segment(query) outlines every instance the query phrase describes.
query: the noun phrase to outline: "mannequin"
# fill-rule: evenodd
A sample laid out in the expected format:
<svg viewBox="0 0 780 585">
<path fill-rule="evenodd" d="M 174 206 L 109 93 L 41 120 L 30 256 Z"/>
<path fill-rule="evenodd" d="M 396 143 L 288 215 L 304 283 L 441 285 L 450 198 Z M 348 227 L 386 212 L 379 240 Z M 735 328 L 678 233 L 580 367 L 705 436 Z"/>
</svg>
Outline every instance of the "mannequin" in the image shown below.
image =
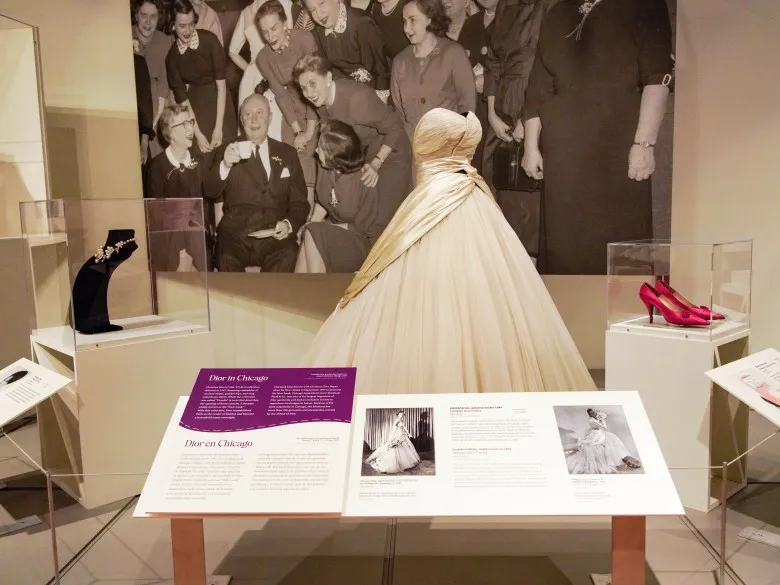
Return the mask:
<svg viewBox="0 0 780 585">
<path fill-rule="evenodd" d="M 135 241 L 135 231 L 131 229 L 112 230 L 108 232 L 106 242 L 93 257 L 87 260 L 79 271 L 74 283 L 72 304 L 75 330 L 83 334 L 95 334 L 121 330 L 122 327 L 110 323 L 107 304 L 107 295 L 110 278 L 116 268 L 131 256 L 138 247 Z"/>
</svg>

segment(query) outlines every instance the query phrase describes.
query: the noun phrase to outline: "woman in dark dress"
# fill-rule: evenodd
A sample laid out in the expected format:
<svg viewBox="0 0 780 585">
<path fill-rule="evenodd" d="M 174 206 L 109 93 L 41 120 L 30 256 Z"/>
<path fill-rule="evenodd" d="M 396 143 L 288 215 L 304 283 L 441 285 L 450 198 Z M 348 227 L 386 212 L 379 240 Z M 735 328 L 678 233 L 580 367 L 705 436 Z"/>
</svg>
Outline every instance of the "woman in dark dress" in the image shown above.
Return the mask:
<svg viewBox="0 0 780 585">
<path fill-rule="evenodd" d="M 580 1 L 563 0 L 548 12 L 542 25 L 525 107 L 525 153 L 522 166 L 531 177 L 545 179 L 544 204 L 545 249 L 539 263 L 544 272 L 554 274 L 606 274 L 607 243 L 652 238 L 651 175 L 654 169 L 653 147 L 664 115 L 673 69 L 670 19 L 665 0 L 626 0 L 597 2 L 586 16 L 579 11 Z"/>
<path fill-rule="evenodd" d="M 499 0 L 496 10 L 496 15 L 485 61 L 484 95 L 486 100 L 487 118 L 488 123 L 483 154 L 483 176 L 493 188 L 493 156 L 500 142 L 523 141 L 524 130 L 521 115 L 542 21 L 545 15 L 559 0 Z M 512 204 L 511 200 L 501 207 L 511 216 L 510 208 Z M 515 230 L 520 227 L 510 220 Z"/>
<path fill-rule="evenodd" d="M 390 65 L 394 57 L 409 45 L 409 41 L 404 33 L 403 26 L 403 16 L 402 12 L 403 2 L 400 0 L 378 0 L 370 5 L 370 15 L 377 25 L 381 32 L 384 49 Z"/>
<path fill-rule="evenodd" d="M 474 75 L 477 95 L 475 113 L 484 129 L 488 129 L 487 110 L 487 105 L 484 94 L 484 84 L 485 70 L 490 39 L 495 21 L 496 9 L 499 0 L 478 0 L 482 10 L 468 17 L 460 31 L 457 41 L 465 49 L 470 61 Z M 482 175 L 482 161 L 487 132 L 484 132 L 479 145 L 475 152 L 472 164 Z"/>
<path fill-rule="evenodd" d="M 321 168 L 318 174 L 316 190 L 317 205 L 310 221 L 304 228 L 301 248 L 296 266 L 296 272 L 341 273 L 355 272 L 360 268 L 368 253 L 378 209 L 378 195 L 376 187 L 367 187 L 361 180 L 361 170 L 365 162 L 362 145 L 356 132 L 350 125 L 338 120 L 330 120 L 322 125 L 317 151 Z"/>
<path fill-rule="evenodd" d="M 149 198 L 169 200 L 149 202 L 149 225 L 152 268 L 157 271 L 169 271 L 186 270 L 190 262 L 197 271 L 205 270 L 205 253 L 202 234 L 202 206 L 193 205 L 190 201 L 175 201 L 182 198 L 199 199 L 203 198 L 203 186 L 207 170 L 203 155 L 192 151 L 194 132 L 194 119 L 188 106 L 175 105 L 164 108 L 159 121 L 160 135 L 169 146 L 152 160 L 149 166 Z M 192 259 L 187 260 L 182 251 Z M 200 229 L 190 230 L 193 226 Z"/>
<path fill-rule="evenodd" d="M 306 7 L 317 25 L 313 31 L 321 54 L 331 62 L 335 77 L 347 77 L 370 86 L 386 103 L 389 97 L 390 73 L 383 43 L 381 31 L 371 17 L 362 10 L 346 6 L 342 0 L 304 0 Z"/>
<path fill-rule="evenodd" d="M 175 0 L 172 7 L 172 30 L 176 40 L 169 50 L 166 60 L 168 82 L 176 103 L 190 106 L 195 119 L 195 136 L 197 148 L 203 153 L 208 153 L 220 146 L 225 141 L 232 141 L 237 135 L 237 123 L 235 110 L 225 82 L 226 59 L 223 47 L 216 35 L 207 30 L 196 30 L 196 13 L 189 0 Z"/>
<path fill-rule="evenodd" d="M 314 105 L 321 122 L 333 119 L 338 119 L 352 126 L 359 137 L 364 148 L 366 161 L 362 169 L 361 179 L 367 187 L 377 187 L 379 198 L 379 207 L 374 239 L 381 233 L 412 188 L 412 170 L 413 160 L 410 143 L 399 115 L 393 108 L 385 104 L 368 85 L 342 78 L 334 79 L 331 66 L 327 60 L 317 54 L 304 56 L 296 65 L 293 74 L 301 89 L 304 97 Z"/>
</svg>

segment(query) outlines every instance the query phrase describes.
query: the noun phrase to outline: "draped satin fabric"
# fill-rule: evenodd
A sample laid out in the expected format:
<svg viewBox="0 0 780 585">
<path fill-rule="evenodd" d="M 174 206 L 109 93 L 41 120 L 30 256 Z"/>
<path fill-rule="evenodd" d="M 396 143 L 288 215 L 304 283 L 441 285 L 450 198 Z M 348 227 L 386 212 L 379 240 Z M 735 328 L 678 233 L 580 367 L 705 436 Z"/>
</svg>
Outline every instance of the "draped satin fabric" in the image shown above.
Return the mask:
<svg viewBox="0 0 780 585">
<path fill-rule="evenodd" d="M 474 193 L 475 187 L 492 198 L 491 190 L 465 157 L 449 157 L 422 163 L 418 169 L 418 184 L 396 213 L 388 226 L 372 248 L 369 254 L 339 303 L 339 307 L 343 308 L 388 266 L 435 227 Z"/>
<path fill-rule="evenodd" d="M 357 367 L 357 393 L 431 393 L 595 390 L 595 385 L 542 280 L 519 239 L 504 218 L 487 186 L 469 163 L 481 137 L 481 125 L 473 113 L 465 117 L 447 110 L 433 109 L 418 124 L 413 141 L 418 182 L 374 246 L 337 307 L 323 325 L 298 366 L 303 367 Z"/>
</svg>

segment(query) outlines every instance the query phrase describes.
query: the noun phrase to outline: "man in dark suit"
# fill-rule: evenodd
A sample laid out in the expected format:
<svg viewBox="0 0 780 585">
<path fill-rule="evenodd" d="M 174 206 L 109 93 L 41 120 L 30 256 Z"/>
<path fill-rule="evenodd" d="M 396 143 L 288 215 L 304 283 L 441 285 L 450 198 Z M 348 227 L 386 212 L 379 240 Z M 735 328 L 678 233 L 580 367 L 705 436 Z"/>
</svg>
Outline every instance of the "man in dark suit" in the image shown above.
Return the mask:
<svg viewBox="0 0 780 585">
<path fill-rule="evenodd" d="M 205 196 L 216 199 L 221 196 L 224 200 L 223 215 L 217 229 L 217 270 L 224 272 L 242 272 L 249 266 L 259 266 L 263 272 L 293 272 L 298 252 L 297 232 L 307 219 L 310 211 L 306 185 L 297 152 L 293 147 L 267 137 L 271 114 L 268 100 L 259 94 L 252 94 L 241 104 L 240 121 L 247 140 L 232 143 L 224 147 L 220 163 L 210 170 L 204 190 Z"/>
</svg>

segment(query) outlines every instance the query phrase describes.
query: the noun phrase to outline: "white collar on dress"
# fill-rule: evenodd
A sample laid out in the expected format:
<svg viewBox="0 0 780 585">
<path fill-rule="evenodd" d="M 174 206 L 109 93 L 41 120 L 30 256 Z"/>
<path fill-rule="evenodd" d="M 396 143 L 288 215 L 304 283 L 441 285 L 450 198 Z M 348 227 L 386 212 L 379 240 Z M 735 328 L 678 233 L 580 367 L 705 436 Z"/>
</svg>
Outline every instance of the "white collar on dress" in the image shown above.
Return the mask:
<svg viewBox="0 0 780 585">
<path fill-rule="evenodd" d="M 177 168 L 181 168 L 182 165 L 187 168 L 191 168 L 193 165 L 193 160 L 189 150 L 186 151 L 186 156 L 183 162 L 178 161 L 173 154 L 170 145 L 165 150 L 166 157 L 173 167 Z"/>
<path fill-rule="evenodd" d="M 345 4 L 342 2 L 340 2 L 339 11 L 339 15 L 335 24 L 333 28 L 325 28 L 325 35 L 336 34 L 341 34 L 345 32 L 347 27 L 347 10 Z"/>
<path fill-rule="evenodd" d="M 177 38 L 177 46 L 180 54 L 184 54 L 188 48 L 194 50 L 199 47 L 199 38 L 197 30 L 195 30 L 190 38 L 189 42 L 185 43 Z"/>
</svg>

